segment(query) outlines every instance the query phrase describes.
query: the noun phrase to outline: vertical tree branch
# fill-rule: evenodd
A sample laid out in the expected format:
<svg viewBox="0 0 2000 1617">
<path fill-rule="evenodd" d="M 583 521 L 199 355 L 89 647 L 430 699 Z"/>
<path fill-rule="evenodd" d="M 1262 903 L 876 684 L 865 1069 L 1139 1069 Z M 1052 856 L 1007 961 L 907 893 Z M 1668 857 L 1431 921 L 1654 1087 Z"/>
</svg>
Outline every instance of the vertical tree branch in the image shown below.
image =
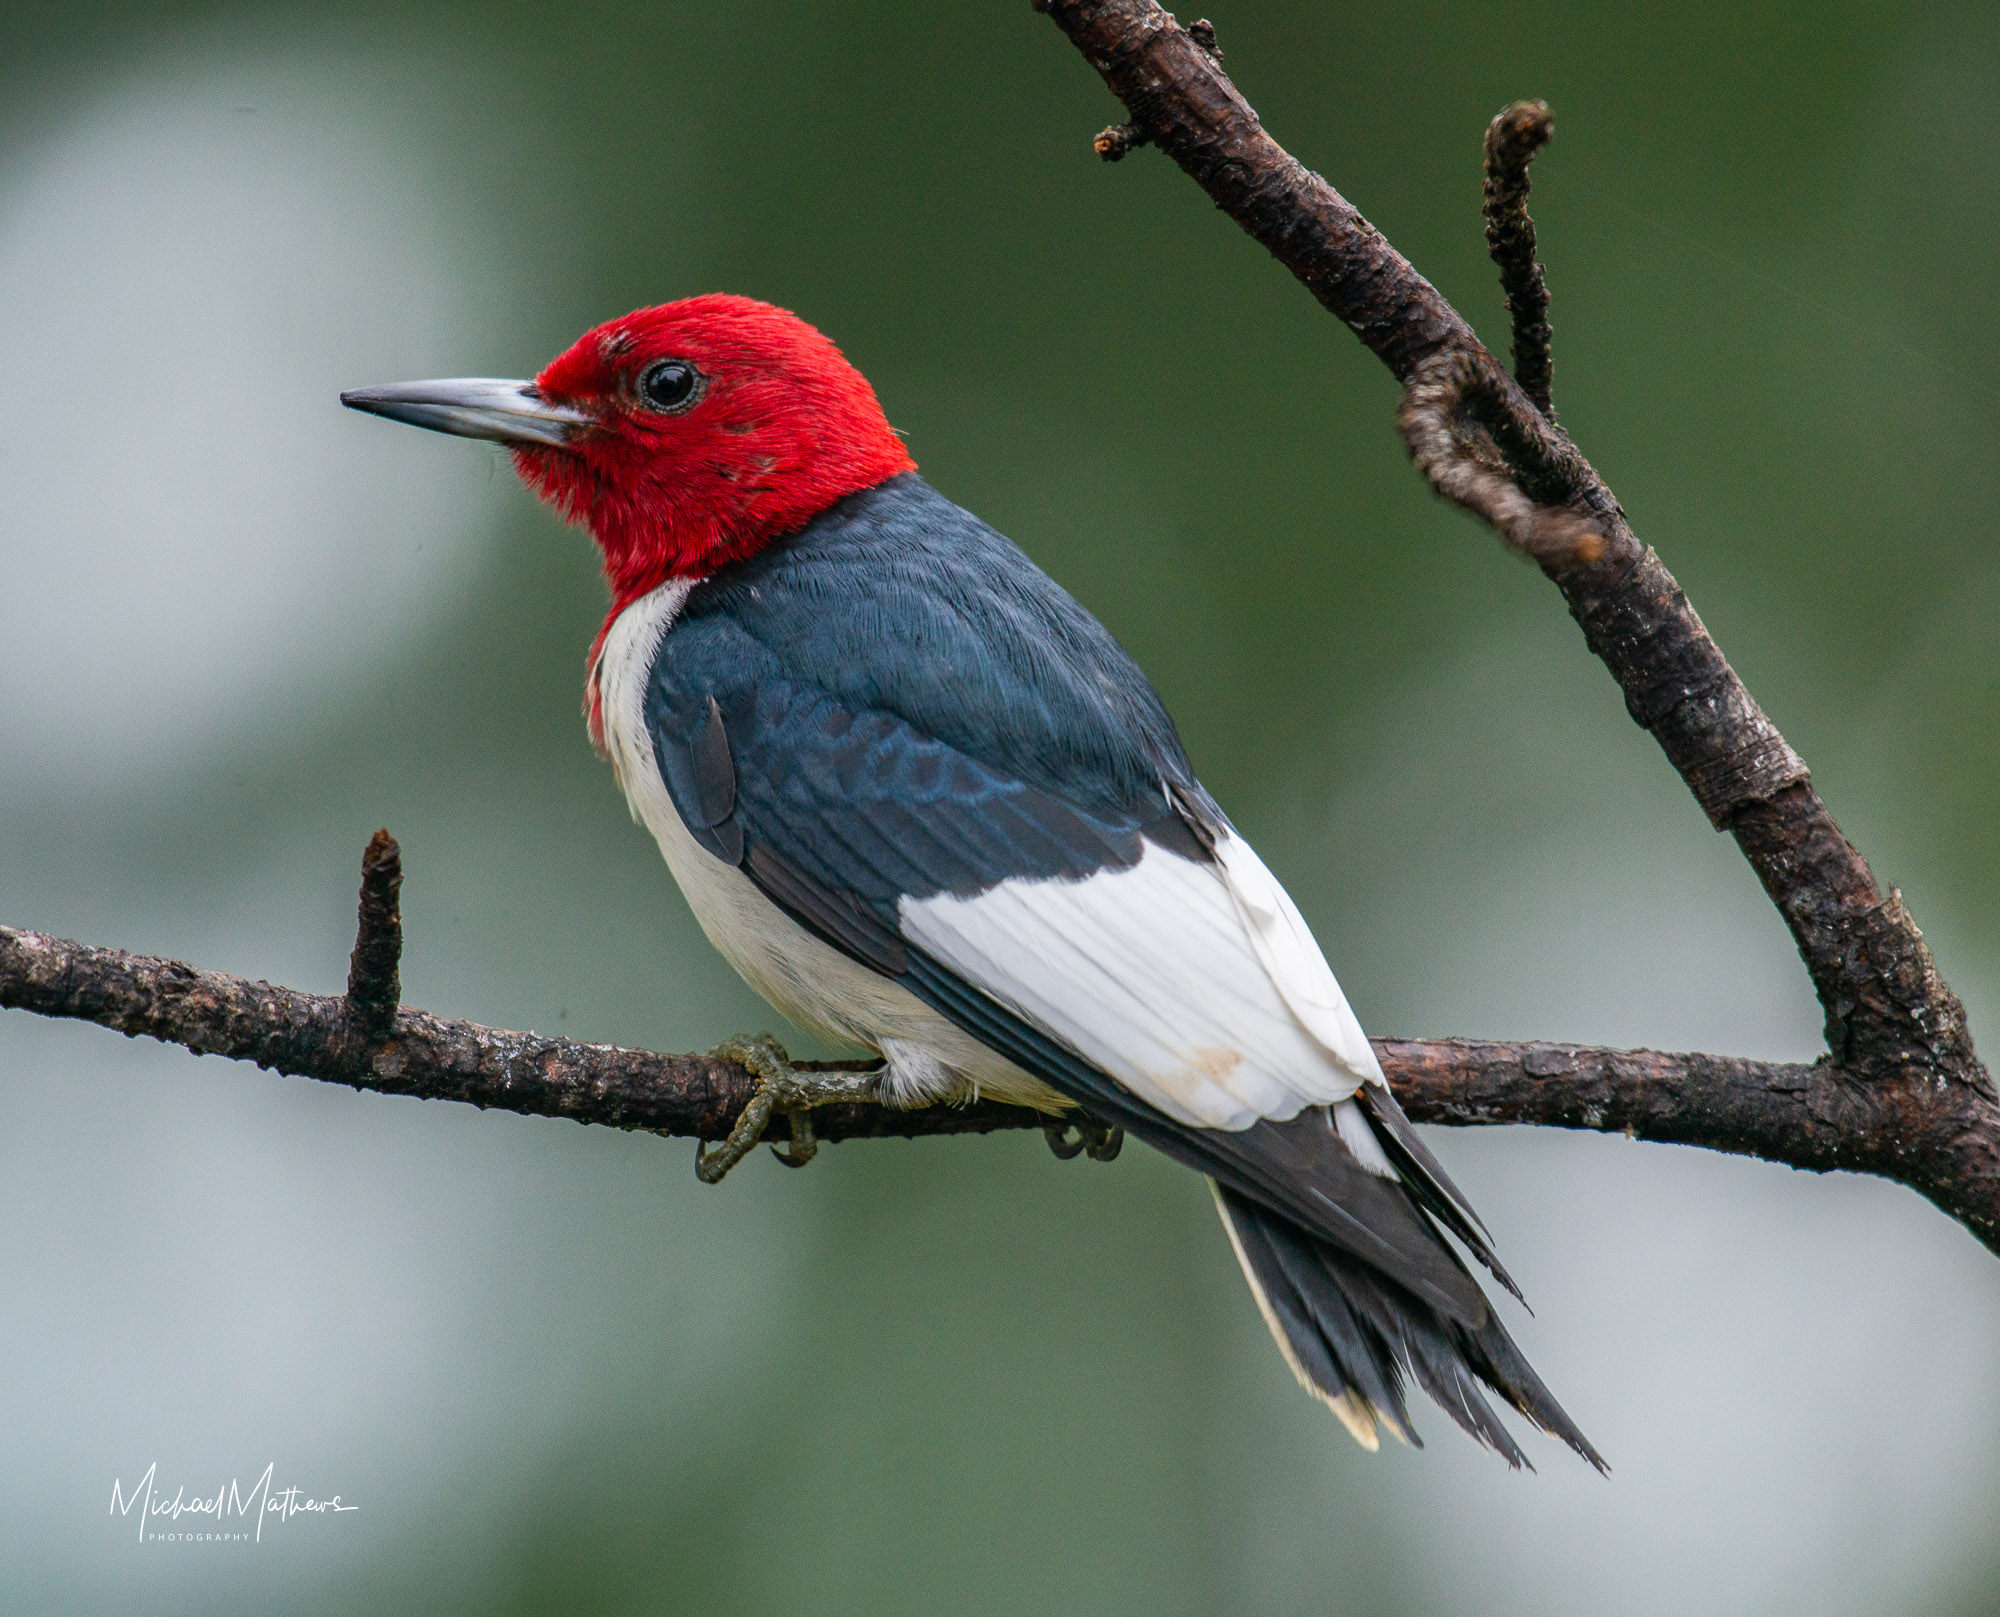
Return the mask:
<svg viewBox="0 0 2000 1617">
<path fill-rule="evenodd" d="M 1548 321 L 1549 297 L 1543 267 L 1538 261 L 1535 226 L 1528 212 L 1531 161 L 1553 134 L 1552 115 L 1543 101 L 1524 101 L 1508 106 L 1490 122 L 1485 140 L 1484 215 L 1489 251 L 1499 271 L 1510 318 L 1515 379 L 1543 417 L 1553 424 L 1551 329 Z"/>
<path fill-rule="evenodd" d="M 400 847 L 385 827 L 374 834 L 363 853 L 356 942 L 352 951 L 345 1004 L 348 1023 L 356 1040 L 366 1046 L 388 1038 L 393 1028 L 401 994 L 399 968 L 403 942 L 399 904 L 402 876 Z"/>
</svg>

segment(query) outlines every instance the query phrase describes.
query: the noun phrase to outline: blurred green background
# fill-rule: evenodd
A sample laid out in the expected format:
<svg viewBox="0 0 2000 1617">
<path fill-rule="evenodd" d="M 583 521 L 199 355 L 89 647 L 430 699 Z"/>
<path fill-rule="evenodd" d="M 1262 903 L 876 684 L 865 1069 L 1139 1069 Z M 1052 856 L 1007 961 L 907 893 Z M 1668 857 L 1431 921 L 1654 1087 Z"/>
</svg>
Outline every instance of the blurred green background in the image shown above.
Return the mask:
<svg viewBox="0 0 2000 1617">
<path fill-rule="evenodd" d="M 360 846 L 384 822 L 406 847 L 409 1001 L 501 1024 L 683 1050 L 772 1020 L 708 950 L 581 731 L 581 661 L 603 607 L 587 544 L 531 504 L 496 453 L 343 414 L 338 388 L 434 374 L 527 375 L 589 324 L 642 303 L 726 288 L 793 306 L 843 342 L 937 486 L 1013 535 L 1119 633 L 1164 690 L 1207 781 L 1295 892 L 1371 1030 L 1572 1038 L 1810 1058 L 1818 1016 L 1782 928 L 1728 842 L 1712 835 L 1538 576 L 1422 489 L 1396 442 L 1387 374 L 1156 152 L 1104 168 L 1088 140 L 1117 110 L 1075 51 L 1026 5 L 17 4 L 0 13 L 0 919 L 328 991 L 342 982 Z M 799 1175 L 756 1159 L 716 1190 L 695 1183 L 690 1145 L 335 1089 L 11 1013 L 0 1021 L 0 1599 L 8 1611 L 591 1613 L 1981 1612 L 2000 1608 L 2000 1264 L 1910 1193 L 1705 1154 L 1520 1130 L 1435 1135 L 1538 1309 L 1520 1339 L 1616 1469 L 1607 1482 L 1537 1438 L 1538 1475 L 1513 1476 L 1424 1409 L 1429 1450 L 1364 1455 L 1292 1385 L 1240 1283 L 1200 1182 L 1146 1153 L 1061 1165 L 1035 1137 L 840 1146 Z M 1989 6 L 1438 4 L 1214 11 L 1231 71 L 1281 141 L 1340 185 L 1499 346 L 1503 326 L 1477 218 L 1480 132 L 1508 99 L 1549 98 L 1559 137 L 1536 171 L 1563 414 L 1888 882 L 1902 886 L 1982 1033 L 2000 1005 L 2000 570 L 1994 247 L 2000 240 L 2000 29 Z M 263 1544 L 143 1544 L 105 1502 L 155 1461 L 168 1488 L 276 1477 L 362 1508 L 267 1529 Z"/>
</svg>

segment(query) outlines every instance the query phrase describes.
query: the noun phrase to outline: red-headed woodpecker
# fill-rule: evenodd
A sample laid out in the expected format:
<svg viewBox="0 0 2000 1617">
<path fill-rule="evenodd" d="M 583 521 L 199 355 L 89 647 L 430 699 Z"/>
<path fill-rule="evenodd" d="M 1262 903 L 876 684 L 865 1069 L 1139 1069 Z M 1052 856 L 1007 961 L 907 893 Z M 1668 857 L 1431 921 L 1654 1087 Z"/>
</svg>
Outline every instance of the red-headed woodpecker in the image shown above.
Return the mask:
<svg viewBox="0 0 2000 1617">
<path fill-rule="evenodd" d="M 1370 1449 L 1382 1427 L 1413 1441 L 1403 1388 L 1410 1377 L 1469 1433 L 1518 1466 L 1525 1458 L 1477 1383 L 1600 1467 L 1603 1462 L 1528 1366 L 1444 1231 L 1513 1291 L 1475 1215 L 1393 1099 L 1374 1054 L 1298 909 L 1198 781 L 1153 686 L 1105 629 L 1012 543 L 925 483 L 865 380 L 820 332 L 790 313 L 743 297 L 710 295 L 639 311 L 595 328 L 529 382 L 428 381 L 343 394 L 345 404 L 399 421 L 507 444 L 526 483 L 597 541 L 613 600 L 588 664 L 588 725 L 710 940 L 753 987 L 796 1024 L 881 1056 L 865 1081 L 794 1072 L 774 1046 L 735 1045 L 763 1081 L 757 1118 L 709 1163 L 710 1179 L 751 1146 L 770 1113 L 857 1090 L 893 1107 L 985 1095 L 1119 1126 L 1208 1177 L 1244 1275 L 1290 1369 Z"/>
</svg>

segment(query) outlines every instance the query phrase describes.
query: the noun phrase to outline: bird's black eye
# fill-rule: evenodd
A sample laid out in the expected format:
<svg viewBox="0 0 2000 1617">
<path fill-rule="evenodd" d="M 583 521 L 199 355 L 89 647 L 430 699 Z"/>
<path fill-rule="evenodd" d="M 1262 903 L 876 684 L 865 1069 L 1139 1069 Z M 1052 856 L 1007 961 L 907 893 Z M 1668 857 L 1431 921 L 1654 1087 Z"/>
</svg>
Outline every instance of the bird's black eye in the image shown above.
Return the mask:
<svg viewBox="0 0 2000 1617">
<path fill-rule="evenodd" d="M 643 401 L 651 408 L 669 414 L 680 413 L 692 407 L 700 398 L 705 379 L 695 367 L 684 360 L 666 358 L 648 366 L 640 376 L 638 390 Z"/>
</svg>

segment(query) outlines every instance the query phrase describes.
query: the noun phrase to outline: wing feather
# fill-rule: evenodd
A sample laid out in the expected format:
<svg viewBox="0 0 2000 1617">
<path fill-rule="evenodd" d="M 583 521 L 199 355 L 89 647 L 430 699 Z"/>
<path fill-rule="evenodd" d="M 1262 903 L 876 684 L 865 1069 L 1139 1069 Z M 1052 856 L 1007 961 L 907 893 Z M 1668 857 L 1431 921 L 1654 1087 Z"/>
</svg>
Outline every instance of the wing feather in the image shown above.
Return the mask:
<svg viewBox="0 0 2000 1617">
<path fill-rule="evenodd" d="M 1230 830 L 1217 837 L 1214 856 L 1243 925 L 1244 933 L 1261 966 L 1294 1015 L 1346 1073 L 1380 1083 L 1384 1081 L 1377 1059 L 1345 996 L 1295 903 L 1248 843 Z"/>
<path fill-rule="evenodd" d="M 1370 1064 L 1359 1070 L 1306 1023 L 1271 971 L 1245 917 L 1245 906 L 1220 864 L 1196 861 L 1150 846 L 1134 865 L 1077 879 L 1005 880 L 978 894 L 903 898 L 899 908 L 902 934 L 973 984 L 1072 1048 L 1168 1116 L 1192 1126 L 1240 1131 L 1261 1119 L 1288 1120 L 1307 1107 L 1347 1100 L 1373 1067 L 1373 1054 L 1356 1026 L 1352 1035 Z M 1354 1021 L 1335 984 L 1331 992 L 1350 1024 Z M 1315 947 L 1311 953 L 1329 985 L 1333 981 Z"/>
</svg>

